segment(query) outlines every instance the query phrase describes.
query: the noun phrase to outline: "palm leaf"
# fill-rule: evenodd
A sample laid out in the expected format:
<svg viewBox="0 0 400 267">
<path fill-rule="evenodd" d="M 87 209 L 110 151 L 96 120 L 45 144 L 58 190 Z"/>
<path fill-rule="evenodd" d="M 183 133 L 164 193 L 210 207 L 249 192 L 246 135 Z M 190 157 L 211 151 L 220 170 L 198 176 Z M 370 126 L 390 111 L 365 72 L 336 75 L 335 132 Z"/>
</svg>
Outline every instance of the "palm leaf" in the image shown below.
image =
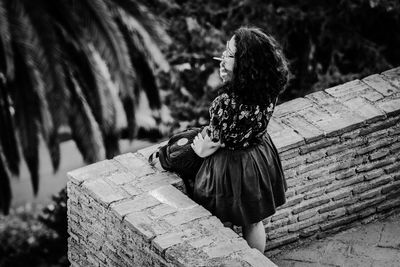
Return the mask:
<svg viewBox="0 0 400 267">
<path fill-rule="evenodd" d="M 0 1 L 0 44 L 1 42 L 0 51 L 0 71 L 6 74 L 8 79 L 13 79 L 14 75 L 13 53 L 11 45 L 11 35 L 8 20 L 7 12 L 4 5 L 2 1 Z"/>
<path fill-rule="evenodd" d="M 120 100 L 117 95 L 117 89 L 115 85 L 112 80 L 105 63 L 97 52 L 98 51 L 93 51 L 93 55 L 91 58 L 93 68 L 99 93 L 101 103 L 103 120 L 100 124 L 101 129 L 105 145 L 106 153 L 106 158 L 112 158 L 120 153 L 119 147 L 120 129 L 117 124 L 118 119 L 117 116 L 117 107 Z"/>
<path fill-rule="evenodd" d="M 159 47 L 161 45 L 168 44 L 172 43 L 168 36 L 156 20 L 152 20 L 152 23 L 149 25 L 143 24 L 146 22 L 133 17 L 125 10 L 121 8 L 117 8 L 114 13 L 114 17 L 118 20 L 120 20 L 122 24 L 124 24 L 128 31 L 133 33 L 139 37 L 131 40 L 133 41 L 140 40 L 139 47 L 144 47 L 143 52 L 147 57 L 152 65 L 153 68 L 157 67 L 166 72 L 170 72 L 170 66 L 168 62 Z M 152 31 L 156 31 L 152 34 L 151 33 Z"/>
<path fill-rule="evenodd" d="M 33 69 L 25 64 L 26 61 L 22 58 L 22 54 L 15 48 L 15 64 L 16 71 L 15 74 L 15 79 L 10 86 L 12 87 L 12 97 L 15 109 L 15 119 L 18 130 L 20 143 L 24 157 L 31 175 L 31 179 L 34 193 L 36 195 L 38 191 L 39 171 L 39 120 L 40 122 L 39 99 L 32 89 L 32 88 L 37 87 L 35 74 Z"/>
<path fill-rule="evenodd" d="M 118 77 L 129 76 L 128 81 L 126 86 L 120 82 L 121 78 L 116 80 L 128 123 L 128 136 L 131 140 L 135 134 L 135 124 L 134 109 L 135 105 L 134 100 L 134 87 L 135 89 L 134 81 L 135 77 L 130 64 L 129 57 L 127 57 L 127 49 L 123 38 L 117 34 L 117 43 L 119 47 L 124 46 L 121 48 L 117 48 L 119 54 L 122 50 L 124 63 L 122 64 L 118 63 L 119 66 L 128 65 L 128 67 L 122 67 L 116 70 L 112 68 L 112 61 L 116 61 L 116 56 L 109 56 L 113 53 L 110 49 L 110 42 L 107 43 L 104 39 L 107 34 L 114 34 L 119 32 L 113 20 L 109 20 L 110 15 L 108 15 L 108 20 L 112 26 L 112 32 L 108 29 L 103 29 L 106 34 L 100 34 L 93 18 L 93 12 L 85 15 L 82 14 L 81 17 L 85 18 L 85 24 L 92 38 L 94 46 L 94 49 L 100 53 L 101 57 L 106 63 L 112 76 L 121 71 L 126 73 Z M 91 107 L 95 107 L 97 103 L 101 103 L 100 98 L 94 88 L 96 88 L 96 79 L 92 71 L 92 63 L 87 60 L 91 57 L 93 49 L 90 48 L 90 42 L 85 44 L 73 42 L 75 43 L 70 42 L 69 53 L 68 51 L 69 57 L 72 53 L 72 62 L 85 61 L 74 65 L 79 67 L 81 70 L 84 69 L 83 73 L 91 74 L 88 76 L 78 75 L 75 76 L 77 80 L 82 87 L 82 91 L 87 95 L 90 94 L 95 97 L 85 97 Z M 100 107 L 93 108 L 96 119 L 98 122 L 103 121 L 98 111 Z M 68 36 L 68 31 L 60 31 L 66 41 L 73 40 L 72 36 Z M 104 5 L 100 10 L 104 10 Z M 89 85 L 87 80 L 87 78 L 89 77 Z M 94 18 L 98 19 L 98 15 Z M 104 45 L 106 49 L 103 48 Z"/>
<path fill-rule="evenodd" d="M 136 28 L 146 35 L 152 36 L 153 40 L 160 44 L 169 44 L 172 42 L 170 38 L 160 23 L 160 20 L 154 17 L 154 16 L 140 1 L 126 0 L 108 0 L 106 1 L 111 8 L 115 7 L 119 7 L 119 10 L 123 10 L 127 14 L 123 16 L 127 19 L 132 19 L 136 21 L 141 26 Z"/>
<path fill-rule="evenodd" d="M 75 1 L 76 11 L 84 21 L 86 26 L 87 33 L 90 38 L 90 42 L 94 45 L 96 50 L 100 53 L 102 57 L 107 63 L 113 77 L 124 90 L 132 90 L 132 68 L 127 57 L 127 50 L 125 42 L 119 31 L 117 26 L 112 18 L 108 9 L 103 0 L 93 0 L 89 1 Z"/>
<path fill-rule="evenodd" d="M 72 49 L 66 49 L 70 51 L 78 51 L 83 57 L 91 54 L 89 47 L 92 43 L 97 51 L 99 51 L 102 57 L 107 63 L 113 78 L 117 77 L 116 81 L 118 82 L 121 95 L 127 103 L 132 101 L 128 99 L 133 99 L 133 75 L 129 61 L 126 56 L 127 52 L 126 45 L 124 46 L 124 39 L 119 35 L 118 29 L 102 4 L 98 10 L 91 8 L 97 5 L 98 0 L 94 3 L 83 3 L 86 1 L 73 1 L 65 0 L 55 1 L 47 0 L 47 9 L 52 19 L 56 22 L 59 33 L 67 41 L 75 47 Z M 104 23 L 112 25 L 105 27 Z M 127 113 L 130 108 L 126 109 Z M 103 16 L 103 13 L 108 15 Z M 76 55 L 72 55 L 74 58 Z"/>
<path fill-rule="evenodd" d="M 41 115 L 39 119 L 41 131 L 44 138 L 49 149 L 54 170 L 57 170 L 60 160 L 59 142 L 57 136 L 57 131 L 59 124 L 63 117 L 64 105 L 62 100 L 66 97 L 62 96 L 64 87 L 62 83 L 64 79 L 57 59 L 55 59 L 57 53 L 56 49 L 51 49 L 55 38 L 49 38 L 49 33 L 44 34 L 43 31 L 52 32 L 43 22 L 38 25 L 38 19 L 32 20 L 36 16 L 27 14 L 35 14 L 34 9 L 30 7 L 30 12 L 27 13 L 24 6 L 18 1 L 14 1 L 13 8 L 9 8 L 10 14 L 14 16 L 11 20 L 13 28 L 14 39 L 23 58 L 29 65 L 30 76 L 32 80 L 33 89 L 39 100 L 38 105 Z M 44 13 L 37 11 L 35 13 Z M 40 30 L 41 26 L 45 28 Z"/>
<path fill-rule="evenodd" d="M 120 101 L 117 96 L 117 88 L 113 83 L 107 68 L 103 60 L 94 49 L 91 54 L 84 57 L 79 57 L 79 61 L 81 64 L 72 63 L 74 67 L 74 75 L 79 86 L 93 114 L 96 121 L 100 128 L 102 135 L 106 151 L 106 157 L 111 158 L 118 154 L 119 154 L 119 145 L 118 141 L 120 137 L 120 130 L 117 126 L 117 112 L 116 108 L 118 104 L 117 101 Z M 84 81 L 90 76 L 90 86 Z"/>
<path fill-rule="evenodd" d="M 71 129 L 73 138 L 76 143 L 78 148 L 83 156 L 84 162 L 91 163 L 104 159 L 105 153 L 102 136 L 99 125 L 95 119 L 87 102 L 86 101 L 79 85 L 71 74 L 67 80 L 67 84 L 69 87 L 71 95 L 69 114 L 69 122 Z"/>
<path fill-rule="evenodd" d="M 31 175 L 34 194 L 37 194 L 39 179 L 39 138 L 41 133 L 49 149 L 54 170 L 59 166 L 60 158 L 58 131 L 60 124 L 68 122 L 74 139 L 84 159 L 88 163 L 112 157 L 119 153 L 118 141 L 121 137 L 121 128 L 127 125 L 126 136 L 131 139 L 137 134 L 135 110 L 140 94 L 146 93 L 153 108 L 160 108 L 160 101 L 153 72 L 157 67 L 166 71 L 169 67 L 157 46 L 157 42 L 161 42 L 161 32 L 159 25 L 154 26 L 154 19 L 143 5 L 131 0 L 0 0 L 0 153 L 0 208 L 7 212 L 10 203 L 11 193 L 9 181 L 10 173 L 19 174 L 19 144 Z M 122 109 L 125 109 L 125 117 L 120 115 Z M 126 17 L 137 16 L 136 19 L 127 19 Z M 121 117 L 126 118 L 126 122 L 121 123 Z"/>
<path fill-rule="evenodd" d="M 127 119 L 127 126 L 126 130 L 122 133 L 123 138 L 128 138 L 126 139 L 132 140 L 137 134 L 137 130 L 135 118 L 135 102 L 133 98 L 129 97 L 123 97 L 122 99 L 123 107 L 125 111 Z"/>
<path fill-rule="evenodd" d="M 39 2 L 25 1 L 28 16 L 32 25 L 31 30 L 36 34 L 41 53 L 36 59 L 39 72 L 43 78 L 46 90 L 46 96 L 48 100 L 51 113 L 53 126 L 50 133 L 44 134 L 45 139 L 52 161 L 54 170 L 58 169 L 60 158 L 60 150 L 58 136 L 58 130 L 61 123 L 66 121 L 65 115 L 66 111 L 65 100 L 68 99 L 68 93 L 66 90 L 64 71 L 60 63 L 64 61 L 62 49 L 57 31 L 57 26 L 47 12 L 45 0 L 37 0 Z"/>
<path fill-rule="evenodd" d="M 15 134 L 16 129 L 11 111 L 11 107 L 9 99 L 9 95 L 7 89 L 0 80 L 0 129 L 2 129 L 0 132 L 0 146 L 2 146 L 4 155 L 9 167 L 10 171 L 15 175 L 19 175 L 19 167 L 20 159 L 17 142 Z"/>
<path fill-rule="evenodd" d="M 88 54 L 69 41 L 63 36 L 63 45 L 67 50 L 68 63 L 65 67 L 70 69 L 70 71 L 74 73 L 75 81 L 77 82 L 82 93 L 93 114 L 96 121 L 100 128 L 105 144 L 107 158 L 114 156 L 119 153 L 119 147 L 118 143 L 119 135 L 119 130 L 116 123 L 117 119 L 116 107 L 119 103 L 115 102 L 120 101 L 117 97 L 118 92 L 113 83 L 105 63 L 94 49 L 88 49 L 92 52 Z"/>
<path fill-rule="evenodd" d="M 151 108 L 160 108 L 161 103 L 159 94 L 155 79 L 154 73 L 149 64 L 149 60 L 146 56 L 145 52 L 145 48 L 141 39 L 137 32 L 130 31 L 127 26 L 123 21 L 121 17 L 117 17 L 117 22 L 120 29 L 125 39 L 127 44 L 131 62 L 136 74 L 138 78 L 138 88 L 143 89 L 148 97 Z M 135 97 L 138 102 L 139 96 L 139 92 L 136 93 Z"/>
<path fill-rule="evenodd" d="M 9 209 L 11 202 L 12 194 L 10 182 L 11 175 L 10 174 L 6 160 L 6 158 L 3 152 L 1 144 L 0 145 L 0 209 L 1 209 L 3 213 L 7 215 L 9 213 Z"/>
</svg>

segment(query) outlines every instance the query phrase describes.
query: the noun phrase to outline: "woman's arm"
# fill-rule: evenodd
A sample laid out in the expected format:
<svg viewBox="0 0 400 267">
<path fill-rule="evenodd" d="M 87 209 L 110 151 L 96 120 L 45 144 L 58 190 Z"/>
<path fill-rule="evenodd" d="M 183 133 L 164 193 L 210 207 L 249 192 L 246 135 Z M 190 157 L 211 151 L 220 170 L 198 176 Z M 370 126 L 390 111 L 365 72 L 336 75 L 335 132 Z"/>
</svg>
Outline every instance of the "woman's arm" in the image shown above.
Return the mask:
<svg viewBox="0 0 400 267">
<path fill-rule="evenodd" d="M 210 110 L 210 124 L 206 128 L 203 134 L 204 135 L 200 134 L 193 140 L 192 147 L 197 155 L 204 158 L 211 155 L 217 151 L 220 147 L 224 147 L 224 135 L 226 134 L 227 126 L 232 121 L 231 116 L 232 115 L 230 103 L 231 102 L 227 94 L 222 94 L 214 99 L 211 105 Z"/>
</svg>

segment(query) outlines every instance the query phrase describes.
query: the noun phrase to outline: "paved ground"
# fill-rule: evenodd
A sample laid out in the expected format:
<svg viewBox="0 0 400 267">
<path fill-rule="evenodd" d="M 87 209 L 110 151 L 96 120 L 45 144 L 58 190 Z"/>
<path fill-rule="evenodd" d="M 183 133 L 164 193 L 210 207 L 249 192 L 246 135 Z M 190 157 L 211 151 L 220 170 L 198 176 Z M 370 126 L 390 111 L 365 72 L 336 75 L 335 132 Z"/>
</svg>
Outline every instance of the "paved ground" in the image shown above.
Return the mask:
<svg viewBox="0 0 400 267">
<path fill-rule="evenodd" d="M 397 214 L 383 220 L 360 226 L 321 240 L 314 241 L 308 245 L 302 245 L 297 248 L 282 252 L 269 258 L 281 267 L 300 267 L 329 266 L 344 266 L 353 267 L 357 266 L 368 267 L 384 267 L 389 266 L 396 267 L 400 267 L 400 214 Z"/>
</svg>

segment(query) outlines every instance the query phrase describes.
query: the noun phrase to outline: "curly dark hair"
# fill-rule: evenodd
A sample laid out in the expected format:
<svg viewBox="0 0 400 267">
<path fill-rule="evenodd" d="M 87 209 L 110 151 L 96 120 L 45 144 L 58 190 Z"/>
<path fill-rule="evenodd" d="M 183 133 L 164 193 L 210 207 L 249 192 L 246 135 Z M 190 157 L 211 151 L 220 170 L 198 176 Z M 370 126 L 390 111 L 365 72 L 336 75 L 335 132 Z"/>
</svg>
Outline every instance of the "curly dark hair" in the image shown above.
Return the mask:
<svg viewBox="0 0 400 267">
<path fill-rule="evenodd" d="M 264 32 L 260 28 L 254 27 L 241 27 L 234 32 L 234 37 L 236 48 L 235 61 L 232 80 L 226 86 L 227 90 L 236 94 L 241 99 L 243 103 L 250 104 L 268 104 L 276 99 L 286 88 L 289 78 L 289 71 L 288 62 L 277 42 L 272 36 Z"/>
</svg>

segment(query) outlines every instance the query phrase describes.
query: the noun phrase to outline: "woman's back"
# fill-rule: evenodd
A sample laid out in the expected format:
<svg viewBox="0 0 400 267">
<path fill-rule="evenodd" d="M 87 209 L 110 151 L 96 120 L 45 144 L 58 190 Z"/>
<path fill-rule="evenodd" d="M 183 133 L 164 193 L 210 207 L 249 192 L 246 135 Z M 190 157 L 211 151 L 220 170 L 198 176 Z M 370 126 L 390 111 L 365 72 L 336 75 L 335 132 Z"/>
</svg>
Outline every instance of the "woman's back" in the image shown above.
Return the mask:
<svg viewBox="0 0 400 267">
<path fill-rule="evenodd" d="M 227 149 L 240 149 L 247 148 L 252 145 L 259 143 L 262 136 L 266 131 L 267 127 L 275 106 L 275 101 L 266 101 L 265 105 L 247 104 L 243 104 L 239 98 L 233 94 L 223 93 L 215 98 L 210 107 L 210 121 L 209 134 L 212 141 L 216 142 L 220 141 Z"/>
</svg>

